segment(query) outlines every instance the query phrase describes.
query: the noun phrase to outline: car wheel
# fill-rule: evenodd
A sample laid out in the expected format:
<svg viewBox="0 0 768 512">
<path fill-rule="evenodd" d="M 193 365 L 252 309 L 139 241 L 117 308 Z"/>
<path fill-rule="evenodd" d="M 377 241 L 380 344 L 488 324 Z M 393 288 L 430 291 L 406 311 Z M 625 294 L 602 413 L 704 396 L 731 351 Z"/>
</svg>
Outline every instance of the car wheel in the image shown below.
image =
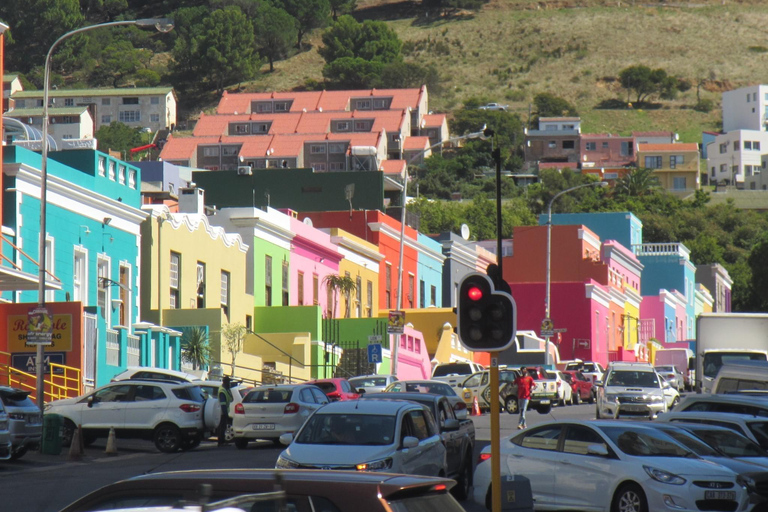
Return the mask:
<svg viewBox="0 0 768 512">
<path fill-rule="evenodd" d="M 505 402 L 505 407 L 506 411 L 510 414 L 518 414 L 519 412 L 517 399 L 513 397 L 508 397 Z"/>
<path fill-rule="evenodd" d="M 620 487 L 614 496 L 611 508 L 611 512 L 648 512 L 648 507 L 645 495 L 641 487 L 634 483 L 627 483 Z"/>
<path fill-rule="evenodd" d="M 64 419 L 61 429 L 61 438 L 62 446 L 67 447 L 71 445 L 73 439 L 76 426 L 70 419 Z"/>
<path fill-rule="evenodd" d="M 24 456 L 27 452 L 27 448 L 26 446 L 22 446 L 12 452 L 11 459 L 13 460 L 17 460 Z"/>
<path fill-rule="evenodd" d="M 173 453 L 179 450 L 182 445 L 182 440 L 180 431 L 175 425 L 169 424 L 162 424 L 155 429 L 154 440 L 155 445 L 158 450 L 165 453 Z"/>
<path fill-rule="evenodd" d="M 227 424 L 225 431 L 225 441 L 228 442 L 232 442 L 234 439 L 234 430 L 232 424 Z"/>
<path fill-rule="evenodd" d="M 452 492 L 455 498 L 460 501 L 464 501 L 468 498 L 472 484 L 472 453 L 465 453 L 465 462 L 457 479 L 456 478 L 457 485 L 452 488 Z"/>
<path fill-rule="evenodd" d="M 551 403 L 550 405 L 540 405 L 537 409 L 537 411 L 541 414 L 549 414 L 551 411 L 552 407 Z"/>
<path fill-rule="evenodd" d="M 595 403 L 595 396 L 590 391 L 589 399 L 588 397 L 588 402 L 591 404 Z"/>
<path fill-rule="evenodd" d="M 582 402 L 581 398 L 580 393 L 576 393 L 572 395 L 572 401 L 573 405 L 580 405 Z"/>
<path fill-rule="evenodd" d="M 675 408 L 679 403 L 680 402 L 680 398 L 679 397 L 675 397 L 670 407 L 668 408 L 671 410 Z"/>
<path fill-rule="evenodd" d="M 193 449 L 197 447 L 201 444 L 201 437 L 197 437 L 192 439 L 187 439 L 182 442 L 181 449 L 183 451 L 185 451 Z"/>
<path fill-rule="evenodd" d="M 234 443 L 236 447 L 237 448 L 241 450 L 246 449 L 249 443 L 248 439 L 242 438 L 234 438 Z"/>
<path fill-rule="evenodd" d="M 601 419 L 600 410 L 599 405 L 596 405 L 595 411 L 595 415 L 596 419 Z"/>
</svg>

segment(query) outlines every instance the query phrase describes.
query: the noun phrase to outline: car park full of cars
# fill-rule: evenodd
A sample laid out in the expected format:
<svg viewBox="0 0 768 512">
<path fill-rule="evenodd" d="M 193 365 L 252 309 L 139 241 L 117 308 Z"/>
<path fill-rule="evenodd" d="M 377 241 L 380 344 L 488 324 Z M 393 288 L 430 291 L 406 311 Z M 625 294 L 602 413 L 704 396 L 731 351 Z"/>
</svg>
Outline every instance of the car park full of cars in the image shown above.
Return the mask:
<svg viewBox="0 0 768 512">
<path fill-rule="evenodd" d="M 181 502 L 199 502 L 201 484 L 210 484 L 211 499 L 216 501 L 244 494 L 273 491 L 276 486 L 285 492 L 288 509 L 298 512 L 422 512 L 426 509 L 444 512 L 465 512 L 449 492 L 456 482 L 445 478 L 350 471 L 324 471 L 252 469 L 216 469 L 150 473 L 112 483 L 94 491 L 65 507 L 61 512 L 89 512 L 121 507 L 168 506 Z"/>
<path fill-rule="evenodd" d="M 293 385 L 259 386 L 254 388 L 247 393 L 241 402 L 234 406 L 233 425 L 235 447 L 245 449 L 250 441 L 261 439 L 279 443 L 279 437 L 285 433 L 292 433 L 298 430 L 307 418 L 316 410 L 329 402 L 327 396 L 315 385 L 300 384 Z"/>
<path fill-rule="evenodd" d="M 651 365 L 644 363 L 611 363 L 605 375 L 605 380 L 598 385 L 596 404 L 596 418 L 642 417 L 653 418 L 660 413 L 667 412 L 668 408 L 662 380 Z"/>
<path fill-rule="evenodd" d="M 749 499 L 748 482 L 728 468 L 691 455 L 690 450 L 659 430 L 641 423 L 611 420 L 575 421 L 550 422 L 526 429 L 501 441 L 501 477 L 516 475 L 526 478 L 530 483 L 536 510 L 563 510 L 627 512 L 672 511 L 737 511 L 746 509 Z M 474 501 L 490 509 L 491 483 L 490 458 L 476 466 L 474 481 Z"/>
<path fill-rule="evenodd" d="M 276 467 L 282 469 L 323 469 L 386 472 L 433 476 L 444 475 L 446 471 L 446 449 L 442 442 L 439 429 L 429 409 L 421 404 L 402 400 L 357 400 L 355 401 L 333 402 L 319 409 L 311 415 L 296 434 L 284 434 L 280 439 L 282 443 L 288 445 L 278 458 Z"/>
<path fill-rule="evenodd" d="M 25 390 L 6 386 L 0 386 L 0 399 L 8 416 L 8 427 L 12 444 L 12 454 L 11 458 L 16 459 L 20 458 L 30 450 L 35 450 L 39 448 L 42 436 L 42 415 L 40 409 L 29 397 L 30 392 Z"/>
<path fill-rule="evenodd" d="M 151 439 L 159 451 L 171 453 L 181 449 L 190 449 L 199 445 L 203 436 L 218 425 L 221 417 L 221 410 L 218 399 L 205 398 L 200 387 L 193 383 L 181 383 L 164 380 L 129 380 L 112 382 L 82 396 L 49 402 L 45 407 L 45 414 L 59 414 L 62 418 L 62 443 L 68 446 L 72 440 L 76 426 L 80 426 L 85 444 L 89 444 L 99 437 L 106 438 L 113 427 L 117 437 L 129 437 Z"/>
</svg>

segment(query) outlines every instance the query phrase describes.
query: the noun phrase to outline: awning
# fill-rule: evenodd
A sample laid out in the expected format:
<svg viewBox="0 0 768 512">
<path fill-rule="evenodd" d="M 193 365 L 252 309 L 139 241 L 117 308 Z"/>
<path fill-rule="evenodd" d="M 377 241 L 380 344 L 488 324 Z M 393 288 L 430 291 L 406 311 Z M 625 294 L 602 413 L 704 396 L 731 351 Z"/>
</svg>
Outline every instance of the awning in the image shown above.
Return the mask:
<svg viewBox="0 0 768 512">
<path fill-rule="evenodd" d="M 0 292 L 11 291 L 27 291 L 39 289 L 39 275 L 26 273 L 5 265 L 0 265 Z M 61 281 L 46 279 L 45 286 L 46 290 L 62 290 Z"/>
</svg>

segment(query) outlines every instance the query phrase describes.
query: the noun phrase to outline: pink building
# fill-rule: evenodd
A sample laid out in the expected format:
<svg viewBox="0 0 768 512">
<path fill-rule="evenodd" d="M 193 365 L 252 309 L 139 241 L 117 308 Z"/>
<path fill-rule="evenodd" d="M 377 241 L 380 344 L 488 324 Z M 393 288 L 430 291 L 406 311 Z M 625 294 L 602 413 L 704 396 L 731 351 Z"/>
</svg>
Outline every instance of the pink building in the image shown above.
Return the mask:
<svg viewBox="0 0 768 512">
<path fill-rule="evenodd" d="M 397 369 L 394 373 L 402 380 L 418 380 L 429 379 L 431 375 L 431 364 L 429 355 L 421 332 L 415 330 L 409 326 L 405 326 L 403 334 L 399 336 L 399 342 L 397 356 Z"/>
</svg>

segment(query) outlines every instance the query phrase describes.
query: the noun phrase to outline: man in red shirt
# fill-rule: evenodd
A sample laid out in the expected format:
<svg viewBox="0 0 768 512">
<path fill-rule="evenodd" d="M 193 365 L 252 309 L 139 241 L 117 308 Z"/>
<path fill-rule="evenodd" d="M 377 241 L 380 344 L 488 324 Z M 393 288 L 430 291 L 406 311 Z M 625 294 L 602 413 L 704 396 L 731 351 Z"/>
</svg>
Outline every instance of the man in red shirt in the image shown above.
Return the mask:
<svg viewBox="0 0 768 512">
<path fill-rule="evenodd" d="M 534 385 L 534 381 L 528 373 L 527 369 L 523 368 L 519 377 L 515 379 L 515 384 L 517 385 L 518 405 L 520 414 L 519 419 L 518 429 L 523 429 L 527 427 L 526 420 L 526 412 L 531 396 L 531 390 Z"/>
</svg>

